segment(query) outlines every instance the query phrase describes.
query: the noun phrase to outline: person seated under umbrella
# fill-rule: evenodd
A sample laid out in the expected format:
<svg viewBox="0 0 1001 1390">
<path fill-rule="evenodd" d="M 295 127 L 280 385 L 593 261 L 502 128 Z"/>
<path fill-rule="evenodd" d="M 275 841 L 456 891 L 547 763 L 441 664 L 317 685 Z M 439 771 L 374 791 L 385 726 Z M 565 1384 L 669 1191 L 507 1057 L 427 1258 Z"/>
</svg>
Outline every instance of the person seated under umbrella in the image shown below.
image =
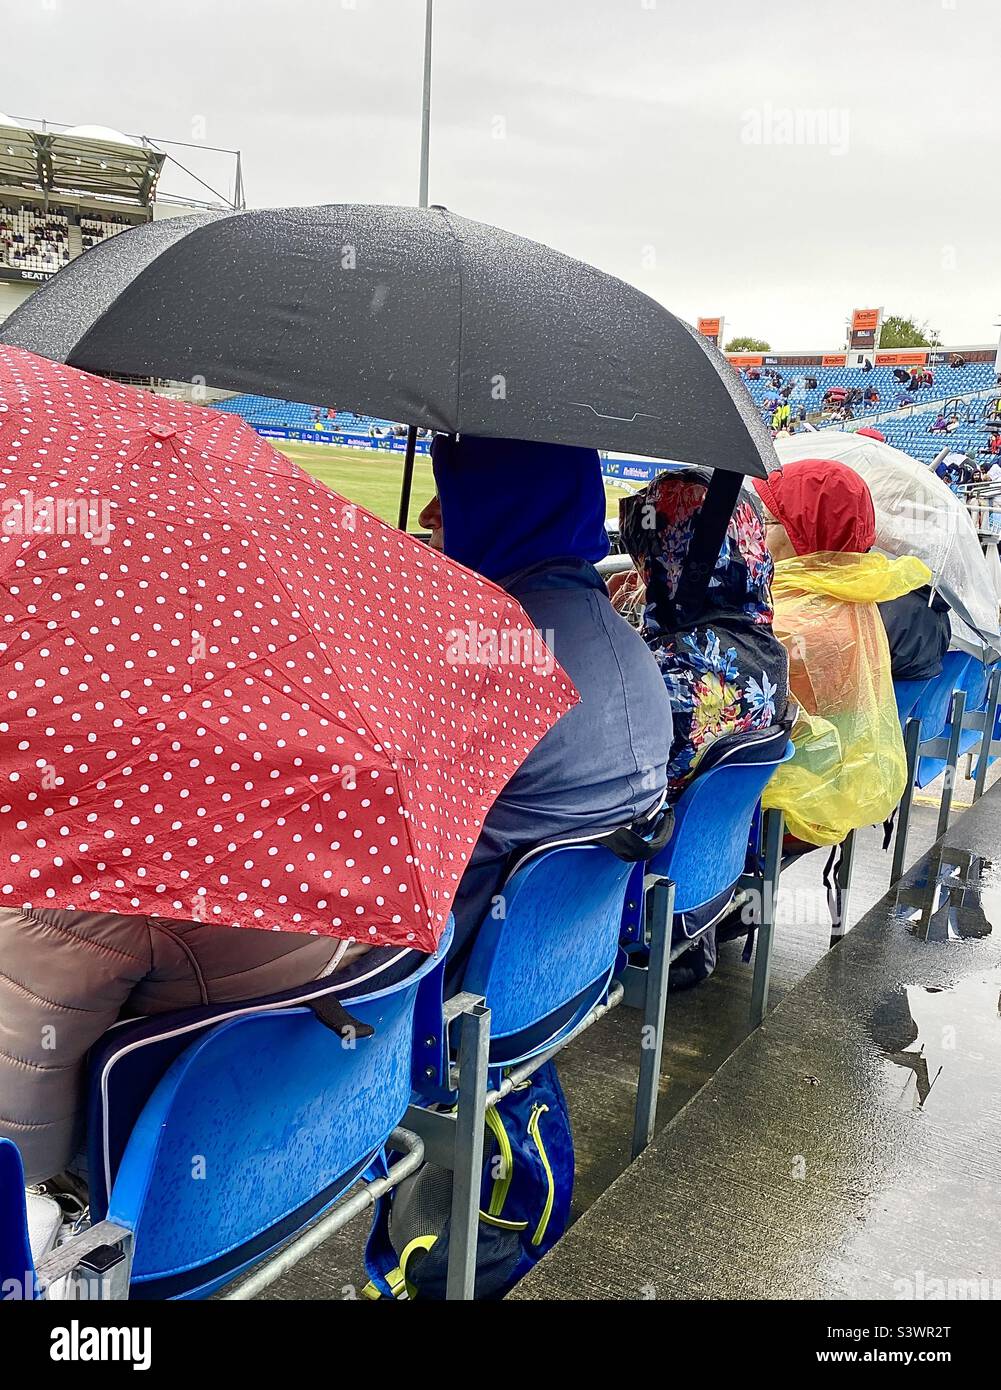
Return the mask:
<svg viewBox="0 0 1001 1390">
<path fill-rule="evenodd" d="M 866 481 L 846 465 L 833 460 L 805 459 L 787 465 L 752 483 L 765 510 L 768 544 L 775 561 L 775 631 L 790 655 L 790 692 L 800 708 L 793 730 L 794 758 L 777 769 L 764 794 L 763 805 L 783 809 L 791 835 L 808 845 L 836 845 L 853 829 L 886 820 L 898 803 L 906 782 L 906 764 L 893 686 L 889 643 L 877 605 L 917 590 L 931 579 L 929 568 L 912 556 L 892 560 L 871 551 L 876 538 L 875 511 Z"/>
<path fill-rule="evenodd" d="M 123 1013 L 134 1016 L 262 997 L 338 974 L 336 994 L 358 994 L 399 981 L 424 957 L 406 948 L 369 948 L 331 937 L 251 928 L 240 929 L 188 920 L 70 910 L 4 908 L 0 910 L 0 933 L 3 939 L 2 1021 L 3 1053 L 0 1136 L 12 1139 L 20 1149 L 28 1185 L 44 1184 L 57 1199 L 85 1202 L 86 1179 L 68 1170 L 83 1138 L 83 1060 L 89 1048 Z M 72 997 L 75 1005 L 59 1009 L 58 1054 L 52 1053 L 40 1024 L 54 1012 L 45 996 Z M 365 985 L 382 966 L 378 985 Z"/>
<path fill-rule="evenodd" d="M 614 610 L 595 564 L 608 553 L 605 494 L 596 450 L 463 435 L 436 437 L 431 450 L 437 494 L 421 513 L 420 524 L 431 531 L 431 544 L 516 597 L 579 692 L 581 701 L 546 733 L 492 805 L 452 906 L 456 922 L 451 959 L 452 980 L 459 980 L 477 929 L 495 904 L 512 852 L 564 835 L 591 833 L 632 824 L 663 803 L 672 741 L 672 709 L 658 668 L 639 635 Z"/>
<path fill-rule="evenodd" d="M 675 800 L 698 769 L 699 760 L 715 740 L 725 735 L 748 735 L 784 721 L 788 701 L 788 663 L 785 650 L 772 632 L 771 580 L 774 566 L 766 545 L 763 519 L 755 501 L 744 494 L 736 506 L 707 589 L 697 612 L 680 612 L 677 603 L 679 582 L 710 481 L 708 471 L 694 468 L 660 474 L 647 488 L 620 503 L 620 533 L 646 587 L 642 632 L 654 656 L 670 698 L 673 718 L 673 738 L 668 773 L 668 795 Z"/>
<path fill-rule="evenodd" d="M 0 907 L 0 1136 L 12 1139 L 20 1149 L 28 1185 L 42 1185 L 62 1203 L 85 1204 L 86 1179 L 69 1169 L 79 1151 L 84 1127 L 84 1058 L 89 1048 L 121 1015 L 136 1016 L 250 999 L 277 993 L 335 974 L 339 977 L 332 994 L 358 994 L 399 981 L 424 957 L 409 948 L 370 948 L 336 938 L 285 931 L 232 927 L 176 918 L 61 909 Z M 45 1038 L 54 1030 L 58 1048 Z M 72 1006 L 53 1003 L 70 997 Z M 378 973 L 378 985 L 367 984 Z"/>
<path fill-rule="evenodd" d="M 740 740 L 788 720 L 788 659 L 772 630 L 772 560 L 766 545 L 763 519 L 753 495 L 742 495 L 733 512 L 707 588 L 694 612 L 683 610 L 678 597 L 680 580 L 711 479 L 707 470 L 694 468 L 663 473 L 643 490 L 620 503 L 620 535 L 637 568 L 631 572 L 635 605 L 642 608 L 641 632 L 654 654 L 672 704 L 673 738 L 668 774 L 668 798 L 675 801 L 698 771 L 701 758 L 719 738 Z M 712 975 L 717 963 L 717 930 L 713 924 L 671 965 L 670 988 L 689 988 Z"/>
</svg>

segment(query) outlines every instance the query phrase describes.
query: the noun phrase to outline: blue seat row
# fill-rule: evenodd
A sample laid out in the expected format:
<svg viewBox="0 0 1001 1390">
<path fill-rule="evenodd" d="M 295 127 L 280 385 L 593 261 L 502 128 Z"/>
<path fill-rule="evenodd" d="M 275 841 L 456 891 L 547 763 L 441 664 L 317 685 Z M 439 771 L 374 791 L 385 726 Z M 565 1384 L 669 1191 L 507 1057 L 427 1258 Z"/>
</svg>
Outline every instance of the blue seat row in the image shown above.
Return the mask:
<svg viewBox="0 0 1001 1390">
<path fill-rule="evenodd" d="M 371 425 L 390 430 L 393 423 L 380 418 L 339 409 L 332 417 L 327 415 L 326 408 L 253 394 L 242 394 L 214 403 L 212 408 L 241 416 L 248 424 L 299 429 L 311 429 L 318 423 L 323 430 L 332 432 L 367 433 Z M 317 419 L 318 409 L 321 413 Z"/>
<path fill-rule="evenodd" d="M 960 757 L 966 754 L 977 756 L 973 800 L 979 799 L 985 789 L 988 767 L 1001 752 L 1001 662 L 987 663 L 961 651 L 947 651 L 940 675 L 928 681 L 894 683 L 897 707 L 903 731 L 907 763 L 907 782 L 897 815 L 890 883 L 898 881 L 903 874 L 914 793 L 944 774 L 936 834 L 943 835 L 948 828 Z"/>
<path fill-rule="evenodd" d="M 968 363 L 958 370 L 938 364 L 933 368 L 934 384 L 911 393 L 893 375 L 894 367 L 875 367 L 868 373 L 845 367 L 777 367 L 784 385 L 794 385 L 790 403 L 796 411 L 802 404 L 811 415 L 821 410 L 825 393 L 832 388 L 860 388 L 863 392 L 874 386 L 881 399 L 871 407 L 862 400 L 852 407 L 856 418 L 889 410 L 902 392 L 910 404 L 919 406 L 935 400 L 981 391 L 995 385 L 994 363 Z M 769 368 L 761 368 L 762 375 L 756 382 L 743 377 L 754 404 L 760 408 L 777 394 L 765 375 Z M 807 376 L 816 377 L 817 388 L 806 389 L 803 383 Z"/>
<path fill-rule="evenodd" d="M 778 762 L 792 753 L 784 729 L 742 744 L 721 740 L 676 806 L 674 832 L 664 849 L 637 871 L 597 837 L 539 847 L 514 866 L 504 889 L 506 914 L 483 922 L 458 996 L 443 998 L 445 942 L 408 980 L 389 989 L 342 1002 L 354 1022 L 333 1032 L 323 1007 L 330 981 L 262 1000 L 121 1022 L 95 1047 L 90 1060 L 89 1160 L 92 1226 L 35 1264 L 29 1253 L 20 1160 L 9 1140 L 0 1145 L 0 1282 L 19 1280 L 25 1297 L 40 1296 L 66 1277 L 92 1297 L 201 1298 L 243 1277 L 230 1296 L 247 1298 L 429 1158 L 454 1170 L 448 1296 L 472 1296 L 485 1110 L 622 999 L 642 1009 L 643 1036 L 633 1152 L 652 1137 L 656 1113 L 672 930 L 691 931 L 698 910 L 728 900 L 737 886 L 756 880 L 760 904 L 754 995 L 757 1022 L 764 1013 L 782 818 L 770 831 L 772 883 L 745 876 L 746 847 L 761 792 Z"/>
<path fill-rule="evenodd" d="M 644 1031 L 633 1146 L 638 1153 L 654 1132 L 672 934 L 683 948 L 716 920 L 740 887 L 758 894 L 752 1019 L 764 1017 L 782 835 L 781 816 L 766 817 L 763 869 L 746 874 L 746 848 L 764 787 L 778 763 L 793 753 L 782 729 L 751 740 L 718 741 L 677 803 L 672 838 L 648 864 L 620 860 L 600 839 L 542 846 L 515 865 L 505 888 L 506 914 L 483 923 L 458 996 L 443 998 L 444 949 L 399 986 L 344 1002 L 354 1021 L 343 1036 L 323 1022 L 324 981 L 274 998 L 119 1023 L 91 1054 L 90 1157 L 92 1227 L 35 1265 L 29 1247 L 19 1155 L 9 1140 L 0 1144 L 0 1287 L 36 1297 L 67 1276 L 93 1296 L 200 1298 L 243 1277 L 231 1296 L 247 1298 L 429 1158 L 455 1171 L 449 1296 L 472 1296 L 485 1110 L 622 999 L 641 1008 Z M 979 747 L 977 795 L 989 761 L 1001 753 L 1001 663 L 989 668 L 960 652 L 948 653 L 940 678 L 894 688 L 908 752 L 909 781 L 898 819 L 893 876 L 902 874 L 912 790 Z M 948 822 L 952 778 L 939 813 Z"/>
</svg>

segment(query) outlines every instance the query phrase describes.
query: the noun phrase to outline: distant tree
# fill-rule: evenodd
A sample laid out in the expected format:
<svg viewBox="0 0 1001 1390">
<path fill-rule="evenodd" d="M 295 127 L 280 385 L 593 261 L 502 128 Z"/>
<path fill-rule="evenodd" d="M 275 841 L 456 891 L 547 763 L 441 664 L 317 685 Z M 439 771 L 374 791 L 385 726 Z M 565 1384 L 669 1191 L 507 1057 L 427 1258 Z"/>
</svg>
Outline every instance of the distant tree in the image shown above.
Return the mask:
<svg viewBox="0 0 1001 1390">
<path fill-rule="evenodd" d="M 896 348 L 906 348 L 937 347 L 942 344 L 937 330 L 930 328 L 926 321 L 919 324 L 914 318 L 892 315 L 883 320 L 878 346 L 883 349 Z"/>
<path fill-rule="evenodd" d="M 727 342 L 724 350 L 728 352 L 764 352 L 770 350 L 770 343 L 764 340 L 750 336 L 736 336 Z"/>
</svg>

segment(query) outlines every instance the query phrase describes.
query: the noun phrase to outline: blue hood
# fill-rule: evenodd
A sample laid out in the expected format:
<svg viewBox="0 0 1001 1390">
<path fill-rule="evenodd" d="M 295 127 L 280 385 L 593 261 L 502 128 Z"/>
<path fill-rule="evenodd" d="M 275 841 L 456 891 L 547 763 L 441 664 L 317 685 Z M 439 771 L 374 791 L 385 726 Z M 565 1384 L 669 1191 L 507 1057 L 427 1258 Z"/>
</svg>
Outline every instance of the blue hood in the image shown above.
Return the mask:
<svg viewBox="0 0 1001 1390">
<path fill-rule="evenodd" d="M 458 437 L 439 435 L 432 444 L 432 460 L 442 515 L 445 554 L 494 582 L 541 562 L 570 558 L 596 563 L 610 551 L 605 523 L 606 503 L 597 450 L 504 439 L 484 438 L 464 434 Z"/>
</svg>

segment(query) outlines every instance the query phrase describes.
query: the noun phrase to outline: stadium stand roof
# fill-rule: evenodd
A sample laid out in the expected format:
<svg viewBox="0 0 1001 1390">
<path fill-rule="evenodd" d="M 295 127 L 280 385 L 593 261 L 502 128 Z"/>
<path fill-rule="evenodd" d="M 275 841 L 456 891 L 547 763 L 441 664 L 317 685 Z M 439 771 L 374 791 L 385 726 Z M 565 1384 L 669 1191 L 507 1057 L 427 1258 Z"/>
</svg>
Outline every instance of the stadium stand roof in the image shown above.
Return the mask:
<svg viewBox="0 0 1001 1390">
<path fill-rule="evenodd" d="M 0 191 L 14 190 L 66 197 L 97 197 L 148 209 L 154 201 L 165 165 L 197 195 L 161 193 L 169 201 L 179 201 L 192 206 L 243 208 L 245 202 L 240 151 L 129 134 L 98 124 L 65 125 L 0 113 Z M 194 162 L 187 154 L 179 158 L 175 150 L 197 150 Z M 227 167 L 221 177 L 217 166 L 221 158 Z M 217 185 L 231 182 L 231 188 L 225 192 Z"/>
<path fill-rule="evenodd" d="M 146 207 L 152 200 L 166 155 L 149 141 L 127 136 L 100 126 L 75 126 L 64 130 L 36 130 L 6 116 L 0 124 L 0 186 L 26 190 L 38 189 L 51 194 L 93 194 Z"/>
</svg>

